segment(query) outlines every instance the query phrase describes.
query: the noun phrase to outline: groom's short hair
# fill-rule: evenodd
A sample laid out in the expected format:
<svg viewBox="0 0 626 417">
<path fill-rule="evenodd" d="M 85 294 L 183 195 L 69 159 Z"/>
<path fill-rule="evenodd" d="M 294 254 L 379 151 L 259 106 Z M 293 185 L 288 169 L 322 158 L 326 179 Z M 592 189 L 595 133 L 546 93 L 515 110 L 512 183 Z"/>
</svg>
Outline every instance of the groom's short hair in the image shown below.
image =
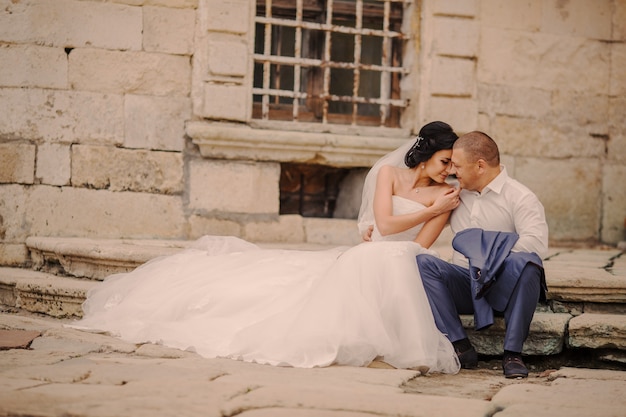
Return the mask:
<svg viewBox="0 0 626 417">
<path fill-rule="evenodd" d="M 453 149 L 462 149 L 465 153 L 467 157 L 472 163 L 482 159 L 490 166 L 500 166 L 500 159 L 498 147 L 494 140 L 490 136 L 483 132 L 479 131 L 473 131 L 468 133 L 461 135 L 454 145 Z"/>
</svg>

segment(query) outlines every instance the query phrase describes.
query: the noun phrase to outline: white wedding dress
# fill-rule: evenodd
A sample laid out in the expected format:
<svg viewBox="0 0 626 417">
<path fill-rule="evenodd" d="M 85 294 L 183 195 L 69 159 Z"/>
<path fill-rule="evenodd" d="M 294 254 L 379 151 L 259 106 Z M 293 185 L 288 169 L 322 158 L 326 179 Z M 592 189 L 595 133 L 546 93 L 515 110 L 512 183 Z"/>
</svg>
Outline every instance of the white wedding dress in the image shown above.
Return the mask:
<svg viewBox="0 0 626 417">
<path fill-rule="evenodd" d="M 398 368 L 428 368 L 429 372 L 457 373 L 459 369 L 458 359 L 451 344 L 435 325 L 416 265 L 415 256 L 427 250 L 412 241 L 419 227 L 383 239 L 375 229 L 373 236 L 374 242 L 366 242 L 351 248 L 344 247 L 321 251 L 261 249 L 250 243 L 234 237 L 205 236 L 197 241 L 194 247 L 173 255 L 155 259 L 128 273 L 112 275 L 91 290 L 83 306 L 84 318 L 70 326 L 77 328 L 108 332 L 130 342 L 153 342 L 195 352 L 206 357 L 223 357 L 279 366 L 309 367 L 339 365 L 366 366 L 376 358 Z M 407 213 L 424 207 L 415 201 L 393 196 L 394 214 Z"/>
</svg>

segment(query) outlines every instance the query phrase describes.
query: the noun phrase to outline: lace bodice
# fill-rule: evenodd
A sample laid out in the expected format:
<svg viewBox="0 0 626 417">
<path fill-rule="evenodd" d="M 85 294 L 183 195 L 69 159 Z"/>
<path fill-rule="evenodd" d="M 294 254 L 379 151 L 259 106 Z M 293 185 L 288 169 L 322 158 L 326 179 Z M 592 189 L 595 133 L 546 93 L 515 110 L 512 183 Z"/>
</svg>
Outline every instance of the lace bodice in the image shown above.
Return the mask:
<svg viewBox="0 0 626 417">
<path fill-rule="evenodd" d="M 395 234 L 384 236 L 381 235 L 376 225 L 372 234 L 372 241 L 413 241 L 424 224 L 422 223 L 408 230 Z M 393 215 L 400 215 L 410 213 L 425 208 L 423 204 L 417 202 L 397 195 L 392 195 L 393 211 Z"/>
</svg>

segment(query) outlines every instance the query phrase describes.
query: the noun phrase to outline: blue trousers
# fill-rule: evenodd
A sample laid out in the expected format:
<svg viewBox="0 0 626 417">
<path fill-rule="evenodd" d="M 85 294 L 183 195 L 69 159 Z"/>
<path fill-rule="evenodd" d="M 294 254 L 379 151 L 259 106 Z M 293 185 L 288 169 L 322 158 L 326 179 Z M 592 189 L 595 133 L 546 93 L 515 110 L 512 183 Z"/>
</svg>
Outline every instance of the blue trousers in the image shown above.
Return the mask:
<svg viewBox="0 0 626 417">
<path fill-rule="evenodd" d="M 469 270 L 447 262 L 431 255 L 419 254 L 416 259 L 424 286 L 437 327 L 453 342 L 466 338 L 467 336 L 458 314 L 474 314 Z M 487 302 L 496 312 L 503 313 L 506 327 L 503 349 L 520 353 L 528 335 L 530 326 L 542 289 L 542 272 L 540 266 L 528 262 L 519 274 L 511 274 L 506 264 L 497 275 L 495 282 L 484 295 Z M 515 257 L 516 252 L 509 255 Z"/>
</svg>

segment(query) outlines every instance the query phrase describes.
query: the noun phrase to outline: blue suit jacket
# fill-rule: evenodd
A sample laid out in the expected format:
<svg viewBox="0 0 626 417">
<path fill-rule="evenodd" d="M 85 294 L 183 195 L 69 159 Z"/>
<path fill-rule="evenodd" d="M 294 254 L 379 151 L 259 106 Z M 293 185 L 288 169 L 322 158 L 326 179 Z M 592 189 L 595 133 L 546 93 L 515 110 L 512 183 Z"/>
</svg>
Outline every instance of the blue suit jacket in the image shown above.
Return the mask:
<svg viewBox="0 0 626 417">
<path fill-rule="evenodd" d="M 475 328 L 478 330 L 493 324 L 494 310 L 502 311 L 506 308 L 511 294 L 517 283 L 522 271 L 529 262 L 541 266 L 543 287 L 545 291 L 545 278 L 541 258 L 535 253 L 520 252 L 514 257 L 510 257 L 511 250 L 519 238 L 518 234 L 510 232 L 488 231 L 477 228 L 470 228 L 457 233 L 454 238 L 452 244 L 453 248 L 467 257 L 469 262 L 469 270 L 473 299 L 475 322 Z M 495 281 L 500 280 L 496 291 L 490 291 Z M 546 297 L 544 292 L 542 298 Z"/>
</svg>

